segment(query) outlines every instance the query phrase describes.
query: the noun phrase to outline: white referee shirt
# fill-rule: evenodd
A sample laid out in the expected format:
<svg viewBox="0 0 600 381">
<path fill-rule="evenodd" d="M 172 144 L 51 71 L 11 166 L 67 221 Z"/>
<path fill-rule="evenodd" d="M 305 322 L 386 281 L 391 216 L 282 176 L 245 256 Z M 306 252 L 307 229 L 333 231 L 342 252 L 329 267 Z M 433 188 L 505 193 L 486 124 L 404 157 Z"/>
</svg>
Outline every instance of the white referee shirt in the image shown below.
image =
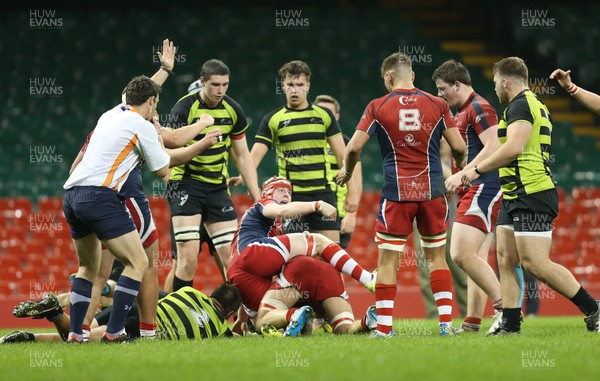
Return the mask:
<svg viewBox="0 0 600 381">
<path fill-rule="evenodd" d="M 121 104 L 106 112 L 99 119 L 84 156 L 64 185 L 63 189 L 69 189 L 76 186 L 103 186 L 119 191 L 131 171 L 142 158 L 146 161 L 148 168 L 153 172 L 169 164 L 171 158 L 164 150 L 158 140 L 158 134 L 153 124 L 145 120 L 141 115 L 126 108 L 125 105 Z"/>
</svg>

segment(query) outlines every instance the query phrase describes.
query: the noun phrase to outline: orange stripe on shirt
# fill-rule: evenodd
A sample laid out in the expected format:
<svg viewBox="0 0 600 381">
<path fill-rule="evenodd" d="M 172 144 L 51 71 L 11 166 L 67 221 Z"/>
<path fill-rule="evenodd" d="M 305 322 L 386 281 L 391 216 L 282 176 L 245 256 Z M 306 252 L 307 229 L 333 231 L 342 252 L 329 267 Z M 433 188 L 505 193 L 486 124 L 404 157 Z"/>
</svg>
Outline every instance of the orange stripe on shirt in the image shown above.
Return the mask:
<svg viewBox="0 0 600 381">
<path fill-rule="evenodd" d="M 119 154 L 113 163 L 109 172 L 102 186 L 109 186 L 112 181 L 116 171 L 119 166 L 125 159 L 129 153 L 133 150 L 137 143 L 138 138 L 136 133 L 130 140 L 127 144 Z"/>
<path fill-rule="evenodd" d="M 113 188 L 114 190 L 118 190 L 119 186 L 119 185 L 128 175 L 131 171 L 133 169 L 134 169 L 138 162 L 136 159 L 135 165 L 128 171 L 124 174 L 117 180 L 117 184 Z"/>
</svg>

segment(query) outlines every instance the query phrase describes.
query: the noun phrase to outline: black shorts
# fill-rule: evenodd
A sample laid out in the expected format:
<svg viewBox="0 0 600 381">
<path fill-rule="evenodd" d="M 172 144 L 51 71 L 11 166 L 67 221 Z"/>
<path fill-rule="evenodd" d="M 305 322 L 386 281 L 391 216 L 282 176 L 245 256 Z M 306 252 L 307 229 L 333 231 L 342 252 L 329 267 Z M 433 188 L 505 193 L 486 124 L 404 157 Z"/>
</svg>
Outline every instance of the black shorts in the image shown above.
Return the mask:
<svg viewBox="0 0 600 381">
<path fill-rule="evenodd" d="M 172 216 L 189 216 L 201 214 L 204 222 L 216 222 L 237 220 L 237 214 L 226 188 L 222 188 L 192 180 L 184 180 L 180 181 L 169 181 L 168 186 L 167 196 Z"/>
<path fill-rule="evenodd" d="M 337 218 L 333 220 L 328 220 L 319 212 L 315 212 L 310 214 L 303 216 L 286 223 L 285 232 L 288 233 L 308 231 L 317 231 L 340 230 L 340 224 Z M 293 193 L 292 197 L 292 201 L 312 201 L 312 202 L 320 200 L 324 201 L 336 207 L 337 203 L 337 199 L 335 194 L 332 190 L 323 191 L 306 193 Z"/>
<path fill-rule="evenodd" d="M 553 220 L 558 216 L 558 197 L 556 189 L 550 189 L 512 200 L 502 200 L 496 226 L 505 225 L 513 226 L 515 232 L 547 232 L 553 230 Z"/>
<path fill-rule="evenodd" d="M 339 245 L 344 249 L 347 249 L 349 245 L 351 239 L 352 233 L 340 233 L 340 241 Z"/>
<path fill-rule="evenodd" d="M 339 244 L 343 249 L 347 249 L 349 245 L 351 238 L 352 233 L 343 233 L 343 235 L 340 231 L 340 240 Z M 340 225 L 340 230 L 341 228 L 341 222 L 343 218 L 338 215 L 337 218 L 337 220 Z M 338 212 L 339 214 L 339 205 L 338 207 Z"/>
<path fill-rule="evenodd" d="M 140 332 L 139 328 L 140 322 L 138 305 L 137 302 L 134 302 L 125 320 L 124 327 L 129 337 L 136 338 L 140 338 Z M 112 311 L 112 305 L 95 314 L 95 318 L 97 321 L 99 326 L 108 325 L 109 318 Z"/>
</svg>

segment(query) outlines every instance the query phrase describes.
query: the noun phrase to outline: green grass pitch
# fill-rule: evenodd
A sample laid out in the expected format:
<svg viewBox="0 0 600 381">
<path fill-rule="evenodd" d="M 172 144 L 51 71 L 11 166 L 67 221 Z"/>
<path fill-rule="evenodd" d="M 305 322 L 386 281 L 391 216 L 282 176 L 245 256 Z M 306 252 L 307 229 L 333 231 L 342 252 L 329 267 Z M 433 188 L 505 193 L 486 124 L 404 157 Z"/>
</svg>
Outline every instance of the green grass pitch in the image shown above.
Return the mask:
<svg viewBox="0 0 600 381">
<path fill-rule="evenodd" d="M 525 319 L 521 335 L 506 337 L 485 337 L 484 333 L 464 334 L 459 337 L 447 338 L 437 336 L 437 322 L 429 320 L 397 320 L 395 330 L 399 335 L 392 339 L 369 339 L 367 335 L 355 336 L 337 336 L 317 332 L 311 337 L 291 338 L 287 339 L 254 337 L 197 341 L 141 341 L 120 345 L 93 344 L 77 345 L 42 343 L 0 345 L 0 380 L 170 380 L 280 380 L 284 381 L 299 380 L 494 380 L 591 380 L 600 376 L 598 357 L 600 350 L 600 337 L 598 333 L 587 332 L 581 317 Z M 491 323 L 488 318 L 484 323 L 484 329 Z M 3 329 L 0 335 L 11 332 Z"/>
</svg>

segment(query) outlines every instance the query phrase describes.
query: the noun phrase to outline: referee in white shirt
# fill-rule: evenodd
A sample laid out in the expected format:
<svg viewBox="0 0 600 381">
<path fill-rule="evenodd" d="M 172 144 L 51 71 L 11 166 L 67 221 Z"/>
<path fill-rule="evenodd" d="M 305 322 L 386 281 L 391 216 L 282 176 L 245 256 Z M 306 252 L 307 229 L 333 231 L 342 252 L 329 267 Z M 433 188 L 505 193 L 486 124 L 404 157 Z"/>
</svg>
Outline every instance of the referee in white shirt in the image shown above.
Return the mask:
<svg viewBox="0 0 600 381">
<path fill-rule="evenodd" d="M 132 219 L 127 212 L 123 197 L 119 195 L 119 191 L 129 174 L 141 159 L 145 160 L 147 167 L 161 178 L 168 178 L 170 157 L 165 151 L 154 126 L 151 121 L 159 100 L 160 87 L 148 77 L 141 76 L 131 79 L 125 90 L 127 104 L 118 106 L 106 112 L 100 117 L 83 158 L 64 185 L 66 191 L 63 202 L 63 210 L 70 227 L 79 262 L 79 269 L 71 291 L 71 318 L 68 342 L 82 342 L 82 323 L 90 301 L 92 285 L 97 274 L 100 261 L 100 241 L 126 266 L 117 284 L 114 294 L 113 310 L 102 342 L 119 342 L 125 340 L 124 320 L 138 292 L 148 261 Z"/>
</svg>

